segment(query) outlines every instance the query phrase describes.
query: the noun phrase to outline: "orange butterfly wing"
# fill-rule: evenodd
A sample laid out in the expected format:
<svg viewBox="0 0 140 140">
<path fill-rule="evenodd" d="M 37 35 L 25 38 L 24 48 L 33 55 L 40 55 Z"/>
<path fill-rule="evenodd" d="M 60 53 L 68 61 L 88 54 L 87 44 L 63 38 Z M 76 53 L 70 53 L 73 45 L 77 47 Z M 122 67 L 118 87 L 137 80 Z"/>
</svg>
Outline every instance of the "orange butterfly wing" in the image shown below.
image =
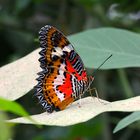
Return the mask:
<svg viewBox="0 0 140 140">
<path fill-rule="evenodd" d="M 84 93 L 88 85 L 88 81 L 86 72 L 82 61 L 80 57 L 76 52 L 73 47 L 67 39 L 62 33 L 52 26 L 48 25 L 44 26 L 46 27 L 42 27 L 39 33 L 40 47 L 43 49 L 39 52 L 41 56 L 39 60 L 42 71 L 38 73 L 39 77 L 37 78 L 38 82 L 37 86 L 36 87 L 36 94 L 39 99 L 39 100 L 42 105 L 46 110 L 46 111 L 51 113 L 54 110 L 62 110 L 64 109 L 77 98 L 79 97 L 79 95 Z"/>
</svg>

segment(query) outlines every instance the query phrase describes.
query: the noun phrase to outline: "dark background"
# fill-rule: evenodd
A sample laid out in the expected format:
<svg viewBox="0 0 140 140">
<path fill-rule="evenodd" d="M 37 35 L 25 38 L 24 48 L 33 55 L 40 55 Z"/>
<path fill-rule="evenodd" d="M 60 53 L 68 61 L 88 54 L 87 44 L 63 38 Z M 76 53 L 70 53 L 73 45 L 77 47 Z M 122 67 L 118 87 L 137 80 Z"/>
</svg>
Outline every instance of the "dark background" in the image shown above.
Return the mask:
<svg viewBox="0 0 140 140">
<path fill-rule="evenodd" d="M 107 27 L 113 27 L 125 29 L 139 33 L 140 31 L 140 0 L 115 0 L 117 1 L 111 0 L 0 0 L 0 65 L 2 66 L 24 56 L 39 47 L 38 43 L 34 40 L 38 38 L 38 32 L 43 25 L 49 24 L 55 26 L 60 30 L 66 35 L 68 35 L 92 28 Z M 138 140 L 140 136 L 140 126 L 136 123 L 134 123 L 128 127 L 122 130 L 115 134 L 112 132 L 118 121 L 122 118 L 128 115 L 130 113 L 124 113 L 117 112 L 113 113 L 105 113 L 100 115 L 93 119 L 88 121 L 88 122 L 66 127 L 44 126 L 40 129 L 33 125 L 15 125 L 13 128 L 13 140 L 24 140 L 28 139 L 37 140 L 90 140 L 94 139 L 99 140 Z M 129 68 L 125 69 L 114 70 L 104 71 L 99 71 L 96 76 L 93 86 L 97 88 L 100 97 L 107 100 L 112 101 L 123 99 L 138 95 L 140 87 L 139 81 L 140 79 L 140 68 Z M 43 111 L 39 105 L 37 105 L 37 100 L 31 96 L 33 96 L 34 91 L 32 90 L 27 94 L 23 97 L 17 101 L 25 107 L 28 112 L 33 114 L 38 113 Z"/>
</svg>

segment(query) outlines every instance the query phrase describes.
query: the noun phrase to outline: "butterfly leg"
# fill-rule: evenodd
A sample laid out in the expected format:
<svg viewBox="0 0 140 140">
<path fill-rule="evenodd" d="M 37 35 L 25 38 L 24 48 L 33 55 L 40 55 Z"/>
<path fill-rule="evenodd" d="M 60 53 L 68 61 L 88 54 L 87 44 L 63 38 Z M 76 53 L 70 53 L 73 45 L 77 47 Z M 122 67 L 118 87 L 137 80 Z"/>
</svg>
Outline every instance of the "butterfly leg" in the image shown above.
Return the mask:
<svg viewBox="0 0 140 140">
<path fill-rule="evenodd" d="M 95 98 L 93 95 L 92 91 L 94 91 L 98 100 L 100 103 L 105 103 L 100 100 L 98 92 L 96 88 L 93 88 L 88 90 L 90 95 L 91 95 L 92 98 Z"/>
</svg>

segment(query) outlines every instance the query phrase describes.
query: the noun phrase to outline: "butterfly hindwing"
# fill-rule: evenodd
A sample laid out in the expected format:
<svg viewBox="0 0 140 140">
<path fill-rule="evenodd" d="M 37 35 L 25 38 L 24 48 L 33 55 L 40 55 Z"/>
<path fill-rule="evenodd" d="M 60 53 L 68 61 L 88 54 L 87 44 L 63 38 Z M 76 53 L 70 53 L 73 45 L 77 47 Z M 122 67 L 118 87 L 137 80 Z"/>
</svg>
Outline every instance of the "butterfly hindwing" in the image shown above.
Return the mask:
<svg viewBox="0 0 140 140">
<path fill-rule="evenodd" d="M 74 101 L 78 96 L 84 92 L 85 88 L 87 85 L 87 75 L 82 61 L 80 57 L 74 49 L 73 47 L 67 39 L 62 33 L 52 26 L 48 25 L 44 26 L 46 27 L 41 28 L 39 35 L 40 47 L 43 49 L 39 52 L 41 56 L 39 60 L 40 61 L 40 65 L 43 70 L 40 72 L 38 80 L 38 84 L 36 87 L 37 91 L 37 95 L 40 101 L 43 106 L 48 112 L 52 112 L 54 110 L 62 110 L 68 105 Z"/>
</svg>

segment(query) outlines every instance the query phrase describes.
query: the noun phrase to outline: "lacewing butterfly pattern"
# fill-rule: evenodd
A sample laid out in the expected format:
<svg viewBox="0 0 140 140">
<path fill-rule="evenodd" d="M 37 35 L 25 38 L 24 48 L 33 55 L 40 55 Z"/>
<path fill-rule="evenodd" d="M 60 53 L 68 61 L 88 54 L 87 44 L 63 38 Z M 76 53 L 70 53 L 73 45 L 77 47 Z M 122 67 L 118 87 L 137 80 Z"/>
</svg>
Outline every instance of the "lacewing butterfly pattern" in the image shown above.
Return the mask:
<svg viewBox="0 0 140 140">
<path fill-rule="evenodd" d="M 36 95 L 45 110 L 50 113 L 54 111 L 54 110 L 57 111 L 65 109 L 65 108 L 82 94 L 86 91 L 89 84 L 89 82 L 85 68 L 83 63 L 80 57 L 77 53 L 72 45 L 64 35 L 54 27 L 49 25 L 45 25 L 47 26 L 42 27 L 39 32 L 39 38 L 41 50 L 39 53 L 42 56 L 39 58 L 40 64 L 41 69 L 42 67 L 42 71 L 38 73 L 38 77 L 37 79 L 38 83 L 35 87 L 36 91 Z"/>
<path fill-rule="evenodd" d="M 45 25 L 47 26 L 42 27 L 39 32 L 39 38 L 41 50 L 39 53 L 41 57 L 39 58 L 40 66 L 42 69 L 42 71 L 38 73 L 38 79 L 37 77 L 38 84 L 35 86 L 36 92 L 35 94 L 39 100 L 45 110 L 50 113 L 54 111 L 64 110 L 67 106 L 77 99 L 87 91 L 90 85 L 94 79 L 93 77 L 89 77 L 88 78 L 87 73 L 82 60 L 72 45 L 64 35 L 58 30 L 54 27 L 49 25 Z"/>
</svg>

